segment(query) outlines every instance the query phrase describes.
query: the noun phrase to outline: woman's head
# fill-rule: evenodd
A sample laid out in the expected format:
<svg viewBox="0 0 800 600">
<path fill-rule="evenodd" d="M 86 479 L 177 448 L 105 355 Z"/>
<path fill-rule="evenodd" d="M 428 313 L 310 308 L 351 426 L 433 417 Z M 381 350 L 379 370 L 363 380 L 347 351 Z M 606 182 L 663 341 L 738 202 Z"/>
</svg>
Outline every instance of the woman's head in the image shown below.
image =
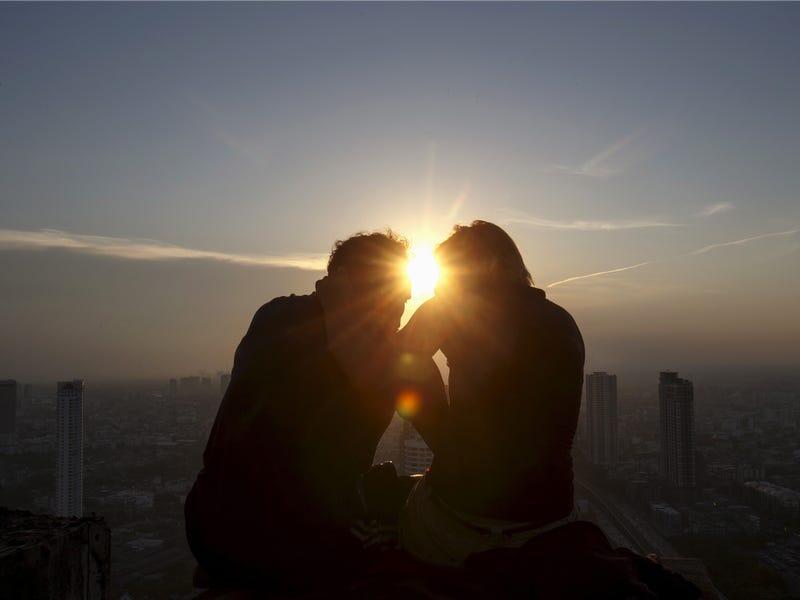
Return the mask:
<svg viewBox="0 0 800 600">
<path fill-rule="evenodd" d="M 436 255 L 443 272 L 441 291 L 449 287 L 460 290 L 481 292 L 500 287 L 527 287 L 533 285 L 533 280 L 514 241 L 501 227 L 489 222 L 477 220 L 468 225 L 456 225 L 451 235 L 437 247 Z"/>
</svg>

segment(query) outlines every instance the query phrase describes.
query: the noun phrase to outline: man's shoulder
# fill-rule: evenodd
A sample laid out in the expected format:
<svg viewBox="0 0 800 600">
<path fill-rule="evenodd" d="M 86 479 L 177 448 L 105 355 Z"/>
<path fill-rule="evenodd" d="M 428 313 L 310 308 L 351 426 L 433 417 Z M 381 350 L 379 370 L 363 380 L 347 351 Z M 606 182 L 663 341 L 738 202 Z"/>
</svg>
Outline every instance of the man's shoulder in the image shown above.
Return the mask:
<svg viewBox="0 0 800 600">
<path fill-rule="evenodd" d="M 318 300 L 314 294 L 302 295 L 292 295 L 277 297 L 262 305 L 255 313 L 250 328 L 250 332 L 269 330 L 274 333 L 281 332 L 291 332 L 321 318 L 321 308 Z"/>
<path fill-rule="evenodd" d="M 301 314 L 305 310 L 307 311 L 313 300 L 313 295 L 298 295 L 292 294 L 288 296 L 279 296 L 263 304 L 255 313 L 253 320 L 267 320 L 275 318 L 285 318 Z"/>
</svg>

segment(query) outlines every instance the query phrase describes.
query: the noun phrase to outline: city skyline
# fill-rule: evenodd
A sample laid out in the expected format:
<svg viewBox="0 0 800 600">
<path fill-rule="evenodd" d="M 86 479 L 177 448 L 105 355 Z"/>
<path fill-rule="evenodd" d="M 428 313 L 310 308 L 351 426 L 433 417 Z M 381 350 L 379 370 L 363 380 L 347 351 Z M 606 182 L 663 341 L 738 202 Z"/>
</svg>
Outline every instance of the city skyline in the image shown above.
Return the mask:
<svg viewBox="0 0 800 600">
<path fill-rule="evenodd" d="M 793 58 L 800 49 L 794 26 L 800 9 L 793 5 L 452 5 L 250 5 L 58 7 L 13 4 L 0 7 L 0 51 L 15 58 L 4 66 L 0 96 L 6 142 L 0 149 L 0 269 L 0 311 L 15 317 L 0 322 L 0 333 L 18 343 L 0 350 L 1 377 L 53 381 L 76 374 L 89 378 L 164 377 L 171 373 L 228 370 L 233 351 L 257 307 L 275 296 L 311 292 L 333 242 L 359 230 L 393 228 L 416 242 L 435 243 L 455 224 L 482 218 L 499 223 L 516 239 L 538 286 L 575 315 L 588 345 L 588 368 L 618 372 L 750 366 L 796 368 L 800 317 L 798 133 L 800 97 Z M 81 337 L 80 354 L 51 341 Z"/>
<path fill-rule="evenodd" d="M 141 600 L 273 593 L 283 596 L 589 597 L 622 595 L 787 600 L 800 598 L 800 20 L 800 2 L 262 2 L 0 3 L 0 337 L 0 597 L 111 596 Z"/>
<path fill-rule="evenodd" d="M 687 497 L 660 474 L 662 418 L 656 377 L 644 389 L 632 386 L 617 406 L 620 431 L 617 463 L 597 466 L 585 444 L 574 445 L 575 495 L 580 517 L 598 523 L 613 542 L 641 552 L 702 557 L 715 583 L 731 598 L 753 597 L 755 591 L 780 585 L 781 577 L 794 590 L 796 557 L 800 551 L 795 534 L 787 538 L 785 526 L 797 517 L 797 488 L 796 433 L 800 424 L 798 382 L 789 386 L 772 380 L 744 388 L 729 381 L 696 390 L 675 372 L 663 372 L 663 387 L 688 387 L 689 394 L 672 394 L 672 400 L 701 400 L 691 415 L 697 429 L 697 488 Z M 216 411 L 222 380 L 204 384 L 202 376 L 185 375 L 173 379 L 176 394 L 163 393 L 172 386 L 170 380 L 137 387 L 92 385 L 93 397 L 82 403 L 86 416 L 85 513 L 105 514 L 112 529 L 115 590 L 153 590 L 153 582 L 141 576 L 147 574 L 164 586 L 179 590 L 190 584 L 193 561 L 185 546 L 181 506 Z M 30 397 L 19 420 L 21 436 L 11 454 L 0 456 L 19 475 L 5 481 L 13 505 L 32 508 L 37 512 L 53 512 L 58 504 L 52 480 L 61 443 L 56 431 L 58 406 L 52 389 L 22 383 Z M 375 462 L 393 460 L 400 473 L 419 472 L 433 457 L 407 424 L 396 416 L 375 451 Z M 733 569 L 725 557 L 729 546 L 741 551 L 741 538 L 759 544 L 757 565 Z M 702 552 L 690 545 L 692 539 L 707 540 Z M 182 393 L 177 385 L 180 378 L 188 385 Z M 123 525 L 133 522 L 140 523 L 134 529 Z"/>
</svg>

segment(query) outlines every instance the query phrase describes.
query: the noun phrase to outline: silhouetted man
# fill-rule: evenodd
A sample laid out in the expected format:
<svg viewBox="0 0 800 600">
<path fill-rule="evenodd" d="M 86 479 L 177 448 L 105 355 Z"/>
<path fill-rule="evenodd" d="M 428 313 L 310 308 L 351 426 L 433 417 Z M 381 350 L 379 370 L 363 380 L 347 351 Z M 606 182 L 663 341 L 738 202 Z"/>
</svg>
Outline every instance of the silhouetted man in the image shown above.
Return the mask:
<svg viewBox="0 0 800 600">
<path fill-rule="evenodd" d="M 185 504 L 187 538 L 200 565 L 218 582 L 297 589 L 316 584 L 332 585 L 331 578 L 345 575 L 358 565 L 359 553 L 355 539 L 347 531 L 357 511 L 357 479 L 370 466 L 376 445 L 394 414 L 396 394 L 409 383 L 397 376 L 394 340 L 410 289 L 406 273 L 407 243 L 390 233 L 360 234 L 335 245 L 328 264 L 328 276 L 319 282 L 315 294 L 278 298 L 260 307 L 236 352 L 231 380 L 218 412 L 203 456 L 204 466 Z M 418 393 L 443 397 L 443 384 L 432 361 L 414 372 L 422 378 L 410 383 Z"/>
<path fill-rule="evenodd" d="M 443 276 L 435 298 L 420 307 L 401 333 L 407 347 L 427 357 L 441 349 L 449 364 L 449 412 L 440 425 L 440 443 L 430 472 L 414 487 L 401 520 L 400 535 L 402 546 L 421 560 L 456 567 L 473 553 L 500 547 L 519 547 L 536 535 L 564 523 L 573 509 L 573 481 L 571 448 L 577 424 L 581 397 L 584 347 L 578 327 L 567 311 L 546 299 L 544 291 L 531 286 L 533 281 L 513 240 L 500 227 L 480 220 L 468 226 L 457 226 L 453 234 L 436 249 Z"/>
</svg>

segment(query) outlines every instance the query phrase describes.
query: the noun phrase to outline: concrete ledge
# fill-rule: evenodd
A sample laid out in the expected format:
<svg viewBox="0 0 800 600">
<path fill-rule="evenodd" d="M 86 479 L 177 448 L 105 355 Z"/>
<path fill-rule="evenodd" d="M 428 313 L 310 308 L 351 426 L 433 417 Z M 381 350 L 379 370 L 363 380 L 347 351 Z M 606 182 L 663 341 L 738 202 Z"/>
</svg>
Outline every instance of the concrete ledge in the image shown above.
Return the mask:
<svg viewBox="0 0 800 600">
<path fill-rule="evenodd" d="M 0 598 L 80 599 L 97 600 L 107 600 L 111 598 L 110 581 L 110 530 L 101 517 L 61 518 L 50 515 L 37 515 L 27 511 L 11 510 L 0 506 Z"/>
</svg>

